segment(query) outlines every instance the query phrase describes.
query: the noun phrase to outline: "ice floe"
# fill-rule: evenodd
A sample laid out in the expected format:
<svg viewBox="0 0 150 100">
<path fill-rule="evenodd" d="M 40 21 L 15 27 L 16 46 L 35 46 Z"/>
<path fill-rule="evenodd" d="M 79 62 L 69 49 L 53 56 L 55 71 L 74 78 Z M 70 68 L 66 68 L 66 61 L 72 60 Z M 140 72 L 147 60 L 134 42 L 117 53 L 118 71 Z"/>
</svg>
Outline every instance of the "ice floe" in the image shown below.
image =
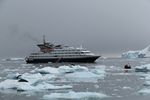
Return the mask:
<svg viewBox="0 0 150 100">
<path fill-rule="evenodd" d="M 78 66 L 77 70 L 76 67 L 74 73 L 69 73 L 65 75 L 65 78 L 67 78 L 67 80 L 75 82 L 97 82 L 98 79 L 103 79 L 105 75 L 105 67 L 107 66 L 95 66 L 95 68 L 94 69 L 90 69 L 90 71 L 88 68 L 82 67 L 78 68 L 80 67 Z"/>
<path fill-rule="evenodd" d="M 124 85 L 123 89 L 133 89 L 131 87 L 125 86 Z"/>
<path fill-rule="evenodd" d="M 6 78 L 9 79 L 18 79 L 21 74 L 17 73 L 12 73 L 14 74 L 8 74 Z"/>
<path fill-rule="evenodd" d="M 1 82 L 0 83 L 0 89 L 13 89 L 21 91 L 30 91 L 28 90 L 32 91 L 30 90 L 36 91 L 40 91 L 46 89 L 68 89 L 73 87 L 69 85 L 56 86 L 52 84 L 48 83 L 48 81 L 50 81 L 56 78 L 56 76 L 51 74 L 49 74 L 43 75 L 39 73 L 29 74 L 31 73 L 26 73 L 22 74 L 16 73 L 17 74 L 12 74 L 7 76 L 7 79 Z"/>
<path fill-rule="evenodd" d="M 84 81 L 89 82 L 91 81 L 89 80 L 93 81 L 93 78 L 96 82 L 97 79 L 101 79 L 104 78 L 105 74 L 105 67 L 107 67 L 103 65 L 101 66 L 95 66 L 95 68 L 93 69 L 89 69 L 86 67 L 78 65 L 72 66 L 73 65 L 69 66 L 65 66 L 66 65 L 62 66 L 58 67 L 60 68 L 45 67 L 40 69 L 36 69 L 33 71 L 31 72 L 34 72 L 44 74 L 52 74 L 59 75 L 64 74 L 64 79 L 67 79 L 69 81 L 86 82 Z"/>
<path fill-rule="evenodd" d="M 102 77 L 91 72 L 76 72 L 74 73 L 67 74 L 64 76 L 68 79 L 67 80 L 75 82 L 96 82 L 98 78 L 99 79 Z"/>
<path fill-rule="evenodd" d="M 14 89 L 18 91 L 37 91 L 48 90 L 63 89 L 70 89 L 73 87 L 68 85 L 57 86 L 44 82 L 40 82 L 37 84 L 32 84 L 29 82 L 20 82 L 17 80 L 13 80 L 7 79 L 9 80 L 6 80 L 0 83 L 0 89 Z"/>
<path fill-rule="evenodd" d="M 35 73 L 36 72 L 43 74 L 59 74 L 58 68 L 49 67 L 45 67 L 40 69 L 35 69 Z"/>
<path fill-rule="evenodd" d="M 49 95 L 44 95 L 43 98 L 45 99 L 49 99 L 53 100 L 58 99 L 74 99 L 76 100 L 81 99 L 85 99 L 83 100 L 88 99 L 92 98 L 91 99 L 93 98 L 98 99 L 109 97 L 106 95 L 101 93 L 91 92 L 77 92 L 71 91 L 67 93 L 52 93 Z"/>
<path fill-rule="evenodd" d="M 146 65 L 137 66 L 135 67 L 135 71 L 138 72 L 149 72 L 150 70 L 150 64 L 144 64 Z"/>
<path fill-rule="evenodd" d="M 55 74 L 68 73 L 72 73 L 78 71 L 88 71 L 88 68 L 81 66 L 78 65 L 74 66 L 67 66 L 63 65 L 65 66 L 59 66 L 59 68 L 47 67 L 45 67 L 40 69 L 36 69 L 32 72 L 38 72 L 42 74 Z"/>
<path fill-rule="evenodd" d="M 95 68 L 91 70 L 91 72 L 98 75 L 103 75 L 101 76 L 105 75 L 106 71 L 104 70 L 106 70 L 106 66 L 104 65 L 98 65 L 100 66 L 95 66 Z"/>
<path fill-rule="evenodd" d="M 72 86 L 68 85 L 56 86 L 49 83 L 62 82 L 97 82 L 98 79 L 103 79 L 105 76 L 105 67 L 107 66 L 96 66 L 92 69 L 89 69 L 86 67 L 78 65 L 73 65 L 75 66 L 60 66 L 59 68 L 49 67 L 40 68 L 40 69 L 37 68 L 33 70 L 28 73 L 21 74 L 17 73 L 7 75 L 6 80 L 0 82 L 0 89 L 15 89 L 21 91 L 31 91 L 31 90 L 35 91 L 47 89 L 65 89 L 72 88 Z"/>
<path fill-rule="evenodd" d="M 146 88 L 143 89 L 141 89 L 141 90 L 137 92 L 144 95 L 149 94 L 150 94 L 150 89 Z"/>
<path fill-rule="evenodd" d="M 18 57 L 19 58 L 10 58 L 2 59 L 2 61 L 24 61 L 25 59 L 26 58 L 22 58 Z"/>
</svg>

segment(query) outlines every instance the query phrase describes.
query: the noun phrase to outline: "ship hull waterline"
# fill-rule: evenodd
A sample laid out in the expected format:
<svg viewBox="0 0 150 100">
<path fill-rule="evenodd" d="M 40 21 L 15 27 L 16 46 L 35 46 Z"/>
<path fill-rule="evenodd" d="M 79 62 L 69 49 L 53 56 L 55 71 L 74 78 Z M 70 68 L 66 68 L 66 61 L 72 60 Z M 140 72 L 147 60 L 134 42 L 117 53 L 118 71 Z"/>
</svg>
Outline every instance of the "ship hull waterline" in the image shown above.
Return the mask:
<svg viewBox="0 0 150 100">
<path fill-rule="evenodd" d="M 46 63 L 50 62 L 54 63 L 67 62 L 77 62 L 88 63 L 92 63 L 96 61 L 96 59 L 97 59 L 101 56 L 93 56 L 91 57 L 85 57 L 75 58 L 77 57 L 73 58 L 52 58 L 38 59 L 30 59 L 32 60 L 27 59 L 26 62 L 29 63 Z"/>
</svg>

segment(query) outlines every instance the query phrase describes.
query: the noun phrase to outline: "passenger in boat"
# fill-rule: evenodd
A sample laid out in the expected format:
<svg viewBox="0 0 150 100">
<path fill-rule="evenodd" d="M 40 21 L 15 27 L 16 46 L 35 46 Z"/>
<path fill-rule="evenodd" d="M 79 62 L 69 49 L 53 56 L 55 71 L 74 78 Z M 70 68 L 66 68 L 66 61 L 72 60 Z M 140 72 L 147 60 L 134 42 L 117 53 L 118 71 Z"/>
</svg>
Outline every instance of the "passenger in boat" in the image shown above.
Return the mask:
<svg viewBox="0 0 150 100">
<path fill-rule="evenodd" d="M 131 69 L 131 65 L 129 63 L 125 65 L 124 68 L 125 69 Z"/>
</svg>

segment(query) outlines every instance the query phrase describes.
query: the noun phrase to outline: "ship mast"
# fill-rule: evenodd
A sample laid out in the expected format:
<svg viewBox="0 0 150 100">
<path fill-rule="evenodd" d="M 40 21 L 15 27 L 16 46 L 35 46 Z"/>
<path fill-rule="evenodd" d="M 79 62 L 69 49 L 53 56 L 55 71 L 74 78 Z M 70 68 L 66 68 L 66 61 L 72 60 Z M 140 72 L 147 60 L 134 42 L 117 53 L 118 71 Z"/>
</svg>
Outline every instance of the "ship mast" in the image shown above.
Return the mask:
<svg viewBox="0 0 150 100">
<path fill-rule="evenodd" d="M 37 45 L 40 49 L 40 51 L 46 53 L 50 52 L 54 49 L 54 45 L 47 42 L 46 43 L 45 35 L 43 35 L 43 44 L 39 44 Z"/>
<path fill-rule="evenodd" d="M 45 44 L 46 43 L 45 36 L 44 34 L 43 36 L 43 44 Z"/>
</svg>

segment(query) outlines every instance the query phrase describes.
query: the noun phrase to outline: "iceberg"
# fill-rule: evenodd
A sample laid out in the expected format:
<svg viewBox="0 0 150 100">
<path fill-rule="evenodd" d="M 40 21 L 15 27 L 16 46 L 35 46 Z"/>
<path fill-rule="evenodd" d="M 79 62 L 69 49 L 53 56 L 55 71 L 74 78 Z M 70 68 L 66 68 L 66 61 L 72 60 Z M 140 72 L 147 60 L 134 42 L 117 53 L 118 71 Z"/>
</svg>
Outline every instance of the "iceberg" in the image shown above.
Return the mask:
<svg viewBox="0 0 150 100">
<path fill-rule="evenodd" d="M 130 51 L 126 52 L 122 54 L 122 58 L 144 58 L 146 54 L 142 53 L 139 51 Z"/>
<path fill-rule="evenodd" d="M 150 45 L 145 48 L 145 49 L 133 51 L 129 51 L 122 53 L 122 58 L 139 58 L 150 57 Z"/>
<path fill-rule="evenodd" d="M 76 100 L 81 99 L 85 99 L 83 100 L 90 98 L 88 99 L 92 98 L 91 99 L 93 98 L 98 99 L 109 97 L 106 95 L 101 93 L 91 92 L 77 92 L 71 91 L 67 93 L 53 93 L 49 95 L 45 95 L 44 94 L 43 99 L 48 99 L 49 100 L 49 99 L 53 100 L 60 99 L 74 99 Z"/>
</svg>

